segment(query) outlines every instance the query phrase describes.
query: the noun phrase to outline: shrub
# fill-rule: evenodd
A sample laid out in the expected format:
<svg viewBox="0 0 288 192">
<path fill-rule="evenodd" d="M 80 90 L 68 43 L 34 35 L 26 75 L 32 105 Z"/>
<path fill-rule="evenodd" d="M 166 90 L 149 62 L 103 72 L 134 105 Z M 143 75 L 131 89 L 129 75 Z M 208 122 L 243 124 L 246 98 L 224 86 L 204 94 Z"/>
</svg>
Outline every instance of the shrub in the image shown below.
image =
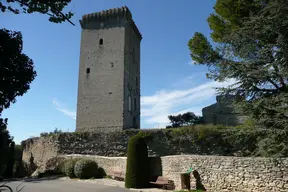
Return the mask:
<svg viewBox="0 0 288 192">
<path fill-rule="evenodd" d="M 131 137 L 128 143 L 128 148 L 127 165 L 126 169 L 125 186 L 127 188 L 144 188 L 148 186 L 149 182 L 149 167 L 148 150 L 144 138 L 138 135 L 134 135 L 136 136 Z"/>
<path fill-rule="evenodd" d="M 8 162 L 7 160 L 7 166 L 5 172 L 3 173 L 4 177 L 10 178 L 13 177 L 13 169 L 15 161 L 15 143 L 13 142 L 9 143 L 12 145 L 8 148 L 7 158 Z"/>
<path fill-rule="evenodd" d="M 71 178 L 75 178 L 74 169 L 74 167 L 77 161 L 82 160 L 78 158 L 74 158 L 76 159 L 70 159 L 65 163 L 64 168 L 65 175 Z"/>
<path fill-rule="evenodd" d="M 65 170 L 65 164 L 72 159 L 64 159 L 64 160 L 60 162 L 56 168 L 55 172 L 61 174 L 59 173 L 66 175 Z"/>
<path fill-rule="evenodd" d="M 98 167 L 96 178 L 105 178 L 107 175 L 105 171 L 102 167 Z"/>
<path fill-rule="evenodd" d="M 98 166 L 96 162 L 92 160 L 87 159 L 84 159 L 77 161 L 74 167 L 74 173 L 77 178 L 84 179 L 88 179 L 97 176 Z"/>
</svg>

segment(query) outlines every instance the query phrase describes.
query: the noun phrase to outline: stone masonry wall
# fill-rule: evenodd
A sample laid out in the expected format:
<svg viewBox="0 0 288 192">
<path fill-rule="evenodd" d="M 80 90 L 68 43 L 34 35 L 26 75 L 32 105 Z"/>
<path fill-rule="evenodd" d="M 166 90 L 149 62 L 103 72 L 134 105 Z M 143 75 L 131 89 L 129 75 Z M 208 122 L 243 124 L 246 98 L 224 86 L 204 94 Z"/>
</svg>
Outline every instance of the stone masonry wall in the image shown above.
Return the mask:
<svg viewBox="0 0 288 192">
<path fill-rule="evenodd" d="M 203 119 L 206 125 L 207 124 L 218 124 L 230 126 L 235 126 L 241 124 L 243 124 L 248 117 L 243 114 L 240 113 L 237 109 L 232 106 L 233 102 L 236 98 L 236 96 L 230 95 L 226 96 L 217 96 L 216 99 L 217 102 L 209 106 L 203 108 L 202 111 Z"/>
<path fill-rule="evenodd" d="M 91 134 L 87 133 L 80 134 L 74 133 L 66 133 L 47 137 L 48 140 L 53 140 L 53 146 L 58 153 L 59 154 L 83 154 L 116 157 L 126 156 L 128 143 L 130 137 L 138 133 L 138 131 L 114 131 L 116 132 L 96 133 Z M 241 149 L 236 148 L 234 149 L 228 149 L 229 145 L 222 142 L 220 136 L 211 137 L 210 140 L 204 138 L 200 140 L 197 140 L 201 135 L 190 133 L 177 135 L 177 132 L 164 132 L 160 130 L 151 131 L 153 137 L 147 142 L 149 149 L 149 156 L 160 156 L 173 155 L 188 154 L 211 155 L 234 155 L 234 153 L 241 153 Z M 33 143 L 41 149 L 43 138 L 37 138 L 33 139 L 27 140 L 23 143 Z"/>
<path fill-rule="evenodd" d="M 283 191 L 287 191 L 288 183 L 288 158 L 267 158 L 237 157 L 235 156 L 251 155 L 257 144 L 261 134 L 253 132 L 245 131 L 243 136 L 239 129 L 219 130 L 215 132 L 210 129 L 206 132 L 204 128 L 198 130 L 182 128 L 181 129 L 144 131 L 145 134 L 150 134 L 150 138 L 147 142 L 149 150 L 151 173 L 153 175 L 161 175 L 166 176 L 173 180 L 178 188 L 180 187 L 180 174 L 187 171 L 191 167 L 200 173 L 204 186 L 211 191 Z M 137 130 L 124 131 L 105 133 L 64 133 L 42 137 L 29 139 L 23 142 L 23 161 L 28 164 L 32 162 L 37 170 L 44 170 L 49 161 L 55 157 L 66 157 L 83 156 L 95 159 L 99 165 L 105 169 L 108 174 L 113 170 L 121 170 L 125 172 L 126 166 L 126 160 L 127 146 L 129 138 L 140 132 Z M 195 181 L 192 180 L 192 186 L 195 186 Z M 244 138 L 243 141 L 238 138 Z"/>
<path fill-rule="evenodd" d="M 268 192 L 272 191 L 283 192 L 288 190 L 288 158 L 284 159 L 261 158 L 239 157 L 208 156 L 207 156 L 183 155 L 185 156 L 171 156 L 161 157 L 163 174 L 166 175 L 175 182 L 178 189 L 181 186 L 179 173 L 187 172 L 190 166 L 199 172 L 204 186 L 209 191 L 221 192 L 228 191 L 243 191 Z M 191 179 L 191 186 L 195 188 L 195 180 Z"/>
<path fill-rule="evenodd" d="M 81 40 L 79 72 L 77 106 L 76 131 L 80 132 L 107 129 L 107 130 L 122 129 L 139 128 L 140 124 L 140 87 L 135 85 L 140 78 L 140 42 L 142 38 L 137 27 L 132 18 L 132 14 L 126 6 L 121 8 L 111 9 L 100 12 L 90 14 L 83 16 L 80 22 L 82 30 L 81 33 Z M 128 111 L 128 99 L 130 95 L 131 101 L 132 109 Z"/>
<path fill-rule="evenodd" d="M 149 161 L 152 162 L 150 166 L 152 171 L 158 170 L 158 175 L 162 175 L 174 181 L 177 190 L 181 188 L 180 173 L 185 173 L 191 167 L 199 172 L 202 180 L 202 183 L 207 190 L 213 192 L 222 192 L 226 191 L 233 192 L 245 192 L 249 191 L 258 192 L 283 192 L 288 190 L 288 158 L 277 159 L 269 158 L 230 157 L 216 156 L 181 155 L 180 155 L 174 156 L 167 156 L 159 158 L 159 161 Z M 126 157 L 107 157 L 83 155 L 69 155 L 64 157 L 74 158 L 76 157 L 89 158 L 95 160 L 100 167 L 104 168 L 107 174 L 114 170 L 126 172 Z M 192 175 L 191 180 L 191 188 L 196 190 L 196 182 Z"/>
<path fill-rule="evenodd" d="M 63 133 L 44 137 L 29 139 L 23 142 L 25 156 L 35 152 L 35 158 L 38 156 L 42 156 L 44 154 L 39 154 L 43 147 L 43 146 L 47 145 L 46 149 L 50 149 L 49 154 L 51 153 L 59 155 L 64 154 L 79 154 L 94 155 L 116 157 L 126 156 L 128 141 L 130 137 L 141 132 L 150 136 L 147 142 L 149 154 L 151 156 L 184 155 L 194 154 L 195 155 L 208 155 L 231 156 L 252 156 L 258 148 L 262 138 L 265 140 L 266 137 L 274 134 L 272 130 L 271 134 L 268 130 L 261 130 L 257 132 L 256 130 L 242 130 L 238 128 L 210 129 L 203 127 L 199 127 L 199 129 L 190 128 L 153 130 L 143 130 L 139 132 L 139 130 L 132 130 L 109 132 L 79 133 Z M 285 138 L 282 138 L 286 133 L 275 135 L 279 140 L 285 142 Z M 288 153 L 284 153 L 280 156 L 288 157 Z"/>
</svg>

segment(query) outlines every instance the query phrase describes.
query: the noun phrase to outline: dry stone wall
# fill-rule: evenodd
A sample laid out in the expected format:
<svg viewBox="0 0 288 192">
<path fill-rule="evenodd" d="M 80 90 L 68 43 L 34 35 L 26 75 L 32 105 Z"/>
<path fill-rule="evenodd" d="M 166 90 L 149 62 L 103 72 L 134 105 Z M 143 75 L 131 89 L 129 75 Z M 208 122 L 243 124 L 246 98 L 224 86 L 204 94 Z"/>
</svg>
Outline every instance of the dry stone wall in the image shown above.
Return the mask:
<svg viewBox="0 0 288 192">
<path fill-rule="evenodd" d="M 191 167 L 199 172 L 203 186 L 209 191 L 214 192 L 224 191 L 231 192 L 245 192 L 249 191 L 254 192 L 284 192 L 288 191 L 288 158 L 281 158 L 275 159 L 271 158 L 261 158 L 239 157 L 209 156 L 189 155 L 177 155 L 173 156 L 167 156 L 159 158 L 150 158 L 150 167 L 152 172 L 151 175 L 162 175 L 174 181 L 177 190 L 181 188 L 180 174 L 186 172 Z M 66 155 L 65 158 L 73 158 L 77 157 L 93 159 L 98 163 L 98 165 L 104 169 L 108 175 L 113 171 L 123 171 L 125 174 L 126 168 L 126 157 L 105 157 L 89 155 Z M 191 188 L 196 189 L 196 180 L 191 176 Z"/>
<path fill-rule="evenodd" d="M 251 156 L 253 152 L 257 147 L 260 137 L 270 134 L 265 132 L 260 134 L 252 131 L 250 132 L 246 130 L 242 132 L 237 129 L 209 130 L 211 129 L 201 128 L 197 130 L 192 129 L 180 128 L 182 129 L 143 131 L 141 132 L 150 135 L 147 141 L 150 156 L 184 155 L 192 154 L 203 155 L 239 156 Z M 49 153 L 66 154 L 81 154 L 105 156 L 116 157 L 126 156 L 127 150 L 128 139 L 139 132 L 138 130 L 128 130 L 126 131 L 105 132 L 83 133 L 64 133 L 38 138 L 29 139 L 23 142 L 24 148 L 24 154 L 30 155 L 31 150 L 35 151 L 35 158 L 44 154 L 39 154 L 42 147 L 47 145 L 47 148 L 52 148 Z M 32 148 L 30 147 L 30 143 L 33 143 Z"/>
<path fill-rule="evenodd" d="M 273 191 L 281 192 L 288 191 L 288 159 L 286 158 L 281 159 L 263 158 L 239 157 L 208 156 L 207 156 L 186 155 L 182 156 L 171 156 L 161 157 L 163 174 L 166 175 L 175 182 L 178 188 L 180 187 L 180 173 L 186 172 L 189 167 L 191 167 L 199 172 L 204 187 L 210 191 L 244 191 L 267 192 Z M 195 179 L 191 179 L 191 185 L 194 189 L 196 183 Z"/>
<path fill-rule="evenodd" d="M 187 129 L 183 128 L 172 130 L 161 130 L 145 131 L 140 133 L 149 136 L 147 142 L 149 149 L 151 175 L 161 175 L 166 176 L 175 182 L 177 188 L 180 189 L 180 174 L 187 171 L 191 167 L 199 172 L 204 186 L 211 191 L 275 191 L 283 192 L 288 190 L 288 158 L 269 158 L 235 157 L 245 155 L 250 156 L 258 145 L 259 137 L 271 133 L 262 132 L 262 134 L 246 131 L 245 132 L 230 130 L 217 131 L 201 129 L 197 131 L 193 129 Z M 31 167 L 30 173 L 37 168 L 38 172 L 46 171 L 54 158 L 62 157 L 69 158 L 77 156 L 88 158 L 92 158 L 108 173 L 114 170 L 126 171 L 126 157 L 128 140 L 132 136 L 140 132 L 136 130 L 123 131 L 106 133 L 64 133 L 42 137 L 29 139 L 23 142 L 23 161 Z M 192 180 L 191 186 L 195 186 L 195 180 Z M 281 134 L 277 138 L 281 140 Z"/>
</svg>

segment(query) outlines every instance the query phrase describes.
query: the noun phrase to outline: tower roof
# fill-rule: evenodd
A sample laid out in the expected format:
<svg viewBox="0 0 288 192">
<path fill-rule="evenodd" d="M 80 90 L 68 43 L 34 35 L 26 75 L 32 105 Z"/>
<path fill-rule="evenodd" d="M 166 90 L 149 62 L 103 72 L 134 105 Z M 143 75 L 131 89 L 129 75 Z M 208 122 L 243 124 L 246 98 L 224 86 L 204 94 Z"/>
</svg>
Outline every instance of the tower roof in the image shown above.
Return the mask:
<svg viewBox="0 0 288 192">
<path fill-rule="evenodd" d="M 119 17 L 122 18 L 126 19 L 126 20 L 131 22 L 131 25 L 133 29 L 139 37 L 141 39 L 142 39 L 142 35 L 136 25 L 132 18 L 132 15 L 130 11 L 127 6 L 123 6 L 121 7 L 115 8 L 89 14 L 86 14 L 82 16 L 82 20 L 80 20 L 81 27 L 83 24 L 95 21 L 103 21 Z"/>
</svg>

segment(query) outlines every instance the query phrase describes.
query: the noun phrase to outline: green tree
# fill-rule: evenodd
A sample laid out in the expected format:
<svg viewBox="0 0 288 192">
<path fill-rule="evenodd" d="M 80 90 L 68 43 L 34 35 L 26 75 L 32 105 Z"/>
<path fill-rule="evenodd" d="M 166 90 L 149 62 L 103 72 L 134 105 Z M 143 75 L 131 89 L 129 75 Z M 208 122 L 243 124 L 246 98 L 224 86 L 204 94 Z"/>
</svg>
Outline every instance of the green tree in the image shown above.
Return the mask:
<svg viewBox="0 0 288 192">
<path fill-rule="evenodd" d="M 66 21 L 67 21 L 73 25 L 74 25 L 74 23 L 70 21 L 70 20 L 74 13 L 70 12 L 70 11 L 66 13 L 62 10 L 72 1 L 70 0 L 5 0 L 0 2 L 0 8 L 2 12 L 6 12 L 7 11 L 11 12 L 15 14 L 21 14 L 19 13 L 30 14 L 36 12 L 48 15 L 49 16 L 49 20 L 50 22 L 59 23 Z"/>
<path fill-rule="evenodd" d="M 0 119 L 0 176 L 2 176 L 6 170 L 8 161 L 9 146 L 10 146 L 13 140 L 13 139 L 10 135 L 7 129 L 6 130 L 7 119 Z"/>
<path fill-rule="evenodd" d="M 4 109 L 9 108 L 10 104 L 16 102 L 16 97 L 21 96 L 29 90 L 30 84 L 34 79 L 37 73 L 34 70 L 33 61 L 26 55 L 22 53 L 23 45 L 22 36 L 20 32 L 15 32 L 4 29 L 0 30 L 0 95 L 0 134 L 1 139 L 0 150 L 0 161 L 1 167 L 7 167 L 7 159 L 9 156 L 9 147 L 14 139 L 10 135 L 7 129 L 7 123 L 8 119 L 6 117 L 5 119 L 1 118 L 2 112 Z M 8 165 L 9 170 L 11 166 Z"/>
<path fill-rule="evenodd" d="M 288 25 L 288 5 L 286 0 L 217 0 L 214 8 L 215 12 L 207 20 L 211 31 L 211 37 L 214 42 L 215 46 L 213 47 L 202 33 L 196 32 L 188 43 L 192 58 L 197 64 L 209 66 L 209 71 L 207 74 L 207 78 L 222 82 L 228 79 L 233 79 L 236 81 L 233 85 L 223 88 L 217 88 L 218 94 L 222 95 L 227 94 L 240 95 L 242 99 L 236 100 L 236 106 L 268 127 L 273 127 L 282 128 L 288 126 L 288 58 L 287 54 L 288 48 L 288 35 L 287 31 Z"/>
<path fill-rule="evenodd" d="M 167 128 L 175 128 L 183 126 L 187 126 L 199 124 L 203 123 L 203 118 L 200 116 L 195 115 L 193 112 L 185 112 L 187 113 L 180 114 L 173 116 L 174 115 L 169 115 L 168 118 L 170 121 L 171 125 L 166 127 Z"/>
<path fill-rule="evenodd" d="M 168 118 L 170 120 L 171 126 L 168 126 L 168 128 L 172 127 L 174 128 L 179 127 L 183 125 L 183 120 L 182 122 L 181 114 L 180 114 L 173 116 L 174 115 L 169 115 Z"/>
<path fill-rule="evenodd" d="M 32 60 L 26 55 L 22 53 L 23 47 L 23 43 L 22 36 L 20 32 L 15 32 L 6 30 L 5 28 L 0 31 L 0 91 L 1 92 L 0 99 L 0 116 L 4 109 L 9 108 L 10 104 L 16 102 L 16 97 L 21 96 L 28 91 L 30 87 L 30 83 L 35 79 L 36 73 L 34 70 L 34 65 Z"/>
<path fill-rule="evenodd" d="M 0 169 L 6 165 L 7 148 L 13 140 L 7 130 L 7 118 L 3 119 L 1 116 L 4 109 L 9 108 L 10 104 L 16 102 L 16 97 L 21 96 L 29 90 L 30 84 L 36 76 L 34 69 L 33 61 L 26 54 L 22 53 L 23 45 L 22 35 L 21 32 L 10 31 L 2 28 L 0 31 L 0 135 L 1 139 L 0 146 Z M 28 14 L 36 12 L 49 15 L 49 22 L 60 23 L 66 21 L 74 25 L 70 20 L 74 13 L 68 12 L 66 13 L 62 11 L 72 0 L 4 0 L 0 2 L 0 10 L 3 12 L 11 12 L 15 14 L 19 14 L 21 13 Z"/>
</svg>

